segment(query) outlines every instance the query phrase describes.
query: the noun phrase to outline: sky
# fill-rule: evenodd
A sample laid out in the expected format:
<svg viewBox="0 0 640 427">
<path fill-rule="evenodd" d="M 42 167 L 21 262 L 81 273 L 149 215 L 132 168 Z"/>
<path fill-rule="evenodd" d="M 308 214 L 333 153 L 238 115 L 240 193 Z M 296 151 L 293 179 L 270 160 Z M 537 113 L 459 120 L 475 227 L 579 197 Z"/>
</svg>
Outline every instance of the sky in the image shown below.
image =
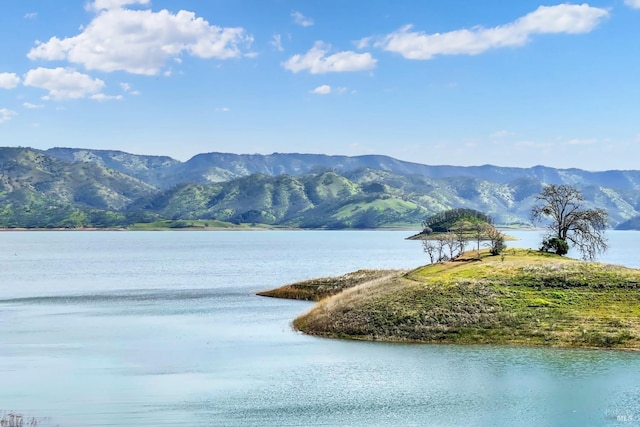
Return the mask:
<svg viewBox="0 0 640 427">
<path fill-rule="evenodd" d="M 165 155 L 184 161 L 199 153 L 224 152 L 245 154 L 302 153 L 349 155 L 381 154 L 412 162 L 434 165 L 492 165 L 522 167 L 540 165 L 591 170 L 640 169 L 640 0 L 594 0 L 589 3 L 561 3 L 552 1 L 446 0 L 3 0 L 0 16 L 0 145 L 38 148 L 65 147 L 120 150 L 136 154 Z"/>
</svg>

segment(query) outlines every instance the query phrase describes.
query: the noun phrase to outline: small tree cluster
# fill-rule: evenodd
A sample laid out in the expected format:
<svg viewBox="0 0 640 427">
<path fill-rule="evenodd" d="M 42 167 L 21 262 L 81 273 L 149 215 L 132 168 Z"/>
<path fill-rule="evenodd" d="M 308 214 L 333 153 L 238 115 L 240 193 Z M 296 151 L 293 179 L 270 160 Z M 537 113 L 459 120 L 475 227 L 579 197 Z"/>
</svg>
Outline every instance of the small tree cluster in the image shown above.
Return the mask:
<svg viewBox="0 0 640 427">
<path fill-rule="evenodd" d="M 444 233 L 437 235 L 430 239 L 423 241 L 423 247 L 424 251 L 429 257 L 431 263 L 442 262 L 455 259 L 464 253 L 465 248 L 468 243 L 467 235 L 461 227 L 451 232 Z M 506 249 L 505 239 L 505 235 L 492 225 L 479 222 L 474 229 L 474 238 L 477 242 L 477 249 L 479 253 L 481 242 L 488 241 L 487 245 L 492 255 L 498 255 Z"/>
<path fill-rule="evenodd" d="M 450 230 L 441 228 L 443 224 L 450 224 L 458 220 L 468 218 L 476 219 L 491 224 L 493 220 L 491 217 L 483 213 L 473 209 L 463 208 L 457 208 L 441 212 L 433 215 L 425 219 L 422 224 L 424 234 L 429 234 L 432 232 L 445 232 Z"/>
<path fill-rule="evenodd" d="M 435 236 L 433 239 L 423 240 L 423 247 L 424 251 L 429 257 L 431 263 L 442 262 L 455 259 L 464 253 L 465 248 L 467 241 L 464 235 L 453 232 L 448 232 Z"/>
</svg>

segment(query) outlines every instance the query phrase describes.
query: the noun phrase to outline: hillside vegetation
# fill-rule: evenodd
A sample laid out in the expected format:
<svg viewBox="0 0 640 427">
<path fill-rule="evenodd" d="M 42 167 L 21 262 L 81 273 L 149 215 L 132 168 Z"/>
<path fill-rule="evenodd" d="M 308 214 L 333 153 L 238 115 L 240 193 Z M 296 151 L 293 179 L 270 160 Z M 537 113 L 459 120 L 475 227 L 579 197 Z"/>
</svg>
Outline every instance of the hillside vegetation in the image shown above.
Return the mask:
<svg viewBox="0 0 640 427">
<path fill-rule="evenodd" d="M 475 260 L 476 253 L 459 261 L 428 265 L 403 274 L 392 275 L 387 279 L 355 284 L 333 296 L 323 299 L 307 313 L 294 320 L 294 327 L 308 334 L 339 338 L 410 342 L 473 344 L 495 344 L 567 347 L 598 347 L 640 350 L 640 271 L 623 267 L 575 260 L 535 251 L 510 249 L 504 258 L 483 252 L 480 261 Z"/>
<path fill-rule="evenodd" d="M 575 169 L 563 170 L 542 167 L 526 168 L 431 166 L 401 161 L 383 156 L 331 156 L 312 154 L 243 155 L 219 153 L 200 154 L 183 163 L 165 156 L 143 156 L 118 151 L 60 148 L 42 151 L 25 148 L 0 148 L 0 227 L 124 227 L 161 220 L 184 221 L 218 221 L 240 225 L 264 225 L 276 227 L 343 228 L 419 227 L 425 217 L 456 208 L 474 209 L 490 215 L 498 225 L 529 225 L 531 208 L 544 183 L 577 183 L 589 206 L 607 209 L 613 227 L 626 221 L 626 227 L 636 228 L 637 223 L 629 220 L 640 215 L 640 171 L 587 172 Z"/>
</svg>

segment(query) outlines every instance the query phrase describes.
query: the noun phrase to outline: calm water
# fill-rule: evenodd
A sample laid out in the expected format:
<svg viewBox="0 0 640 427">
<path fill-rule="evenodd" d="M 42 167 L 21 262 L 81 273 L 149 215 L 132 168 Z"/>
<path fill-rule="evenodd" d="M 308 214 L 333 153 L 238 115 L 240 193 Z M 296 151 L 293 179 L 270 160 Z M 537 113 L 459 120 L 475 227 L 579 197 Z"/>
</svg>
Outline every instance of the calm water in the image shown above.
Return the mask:
<svg viewBox="0 0 640 427">
<path fill-rule="evenodd" d="M 13 232 L 0 234 L 0 374 L 4 385 L 0 390 L 0 411 L 16 410 L 36 417 L 48 417 L 61 426 L 280 426 L 333 425 L 438 426 L 535 426 L 640 425 L 640 354 L 626 352 L 382 344 L 312 338 L 291 331 L 290 320 L 310 307 L 308 303 L 256 297 L 254 292 L 311 277 L 341 274 L 361 268 L 414 268 L 426 261 L 419 242 L 404 241 L 408 232 L 282 231 L 274 232 Z M 611 232 L 611 249 L 603 261 L 640 267 L 640 261 L 632 251 L 640 233 Z M 538 247 L 538 232 L 515 232 L 522 240 L 511 245 Z"/>
</svg>

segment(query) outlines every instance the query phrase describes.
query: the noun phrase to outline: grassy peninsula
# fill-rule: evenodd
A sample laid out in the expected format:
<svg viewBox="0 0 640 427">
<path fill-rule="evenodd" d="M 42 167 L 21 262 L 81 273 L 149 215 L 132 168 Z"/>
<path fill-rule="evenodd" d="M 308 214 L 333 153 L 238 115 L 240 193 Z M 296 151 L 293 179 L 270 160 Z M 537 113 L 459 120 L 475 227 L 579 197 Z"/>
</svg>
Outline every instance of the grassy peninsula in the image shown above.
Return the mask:
<svg viewBox="0 0 640 427">
<path fill-rule="evenodd" d="M 348 275 L 342 278 L 334 296 L 323 298 L 330 279 L 316 280 L 318 294 L 314 296 L 314 286 L 307 282 L 305 299 L 321 300 L 307 313 L 294 320 L 294 328 L 309 334 L 326 337 L 404 342 L 483 344 L 599 348 L 640 349 L 640 270 L 592 262 L 581 261 L 531 250 L 509 249 L 504 256 L 489 256 L 488 252 L 481 252 L 479 260 L 475 251 L 455 261 L 428 265 L 408 272 L 381 272 L 371 280 L 348 281 Z M 292 297 L 283 289 L 272 291 L 271 296 Z M 288 290 L 296 289 L 300 284 L 287 285 Z"/>
</svg>

